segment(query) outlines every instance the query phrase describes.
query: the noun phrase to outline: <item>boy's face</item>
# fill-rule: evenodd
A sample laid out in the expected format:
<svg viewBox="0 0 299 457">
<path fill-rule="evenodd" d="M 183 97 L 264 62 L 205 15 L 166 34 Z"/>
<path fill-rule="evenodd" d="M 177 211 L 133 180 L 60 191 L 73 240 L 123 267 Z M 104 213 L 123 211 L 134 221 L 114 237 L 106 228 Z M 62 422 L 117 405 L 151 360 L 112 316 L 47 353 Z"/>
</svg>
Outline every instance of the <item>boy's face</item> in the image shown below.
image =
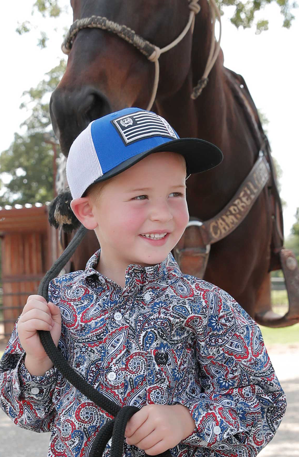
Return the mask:
<svg viewBox="0 0 299 457">
<path fill-rule="evenodd" d="M 153 153 L 122 173 L 110 179 L 100 191 L 98 195 L 93 195 L 90 202 L 93 214 L 97 223 L 95 230 L 101 245 L 101 258 L 118 268 L 126 268 L 130 264 L 139 264 L 145 266 L 162 262 L 181 238 L 189 219 L 186 197 L 186 167 L 184 158 L 178 154 L 170 152 Z"/>
</svg>

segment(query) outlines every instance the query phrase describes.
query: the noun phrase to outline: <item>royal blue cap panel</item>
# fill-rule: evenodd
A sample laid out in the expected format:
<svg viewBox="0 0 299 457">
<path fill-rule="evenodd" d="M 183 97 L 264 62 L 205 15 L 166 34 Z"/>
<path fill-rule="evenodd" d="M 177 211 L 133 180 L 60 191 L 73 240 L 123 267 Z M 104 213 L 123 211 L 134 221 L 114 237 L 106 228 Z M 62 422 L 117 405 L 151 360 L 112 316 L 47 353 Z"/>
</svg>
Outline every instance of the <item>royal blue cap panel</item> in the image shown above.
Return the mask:
<svg viewBox="0 0 299 457">
<path fill-rule="evenodd" d="M 105 123 L 102 117 L 91 124 L 91 134 L 101 167 L 104 174 L 117 166 L 123 162 L 147 150 L 154 148 L 170 141 L 178 137 L 175 131 L 164 120 L 164 126 L 167 125 L 169 130 L 161 124 L 155 121 L 155 118 L 159 120 L 160 116 L 146 112 L 152 116 L 147 122 L 144 120 L 143 111 L 135 108 L 127 108 L 124 116 L 124 110 L 105 116 Z M 136 125 L 136 131 L 130 124 L 120 132 L 121 127 L 120 122 L 129 121 L 137 124 L 134 113 L 137 113 L 137 118 L 142 118 L 140 125 Z M 127 144 L 125 144 L 126 136 L 126 130 L 130 130 L 127 136 Z"/>
</svg>

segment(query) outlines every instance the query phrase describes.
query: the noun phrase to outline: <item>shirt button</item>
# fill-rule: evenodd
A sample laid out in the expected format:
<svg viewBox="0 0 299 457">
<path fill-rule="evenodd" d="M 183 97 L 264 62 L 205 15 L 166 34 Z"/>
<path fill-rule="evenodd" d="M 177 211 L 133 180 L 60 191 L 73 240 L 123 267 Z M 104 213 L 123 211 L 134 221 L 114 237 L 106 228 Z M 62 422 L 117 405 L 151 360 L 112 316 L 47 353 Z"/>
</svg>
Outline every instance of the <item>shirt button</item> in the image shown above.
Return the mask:
<svg viewBox="0 0 299 457">
<path fill-rule="evenodd" d="M 117 321 L 121 321 L 122 319 L 122 314 L 120 312 L 116 312 L 114 315 L 114 319 Z"/>
<path fill-rule="evenodd" d="M 39 393 L 39 388 L 35 387 L 31 389 L 31 392 L 34 396 L 35 395 Z"/>
<path fill-rule="evenodd" d="M 107 378 L 111 381 L 115 380 L 116 378 L 116 373 L 111 371 L 111 372 L 108 373 Z"/>
<path fill-rule="evenodd" d="M 219 426 L 215 426 L 214 429 L 214 431 L 215 435 L 219 435 L 221 432 L 221 428 Z"/>
</svg>

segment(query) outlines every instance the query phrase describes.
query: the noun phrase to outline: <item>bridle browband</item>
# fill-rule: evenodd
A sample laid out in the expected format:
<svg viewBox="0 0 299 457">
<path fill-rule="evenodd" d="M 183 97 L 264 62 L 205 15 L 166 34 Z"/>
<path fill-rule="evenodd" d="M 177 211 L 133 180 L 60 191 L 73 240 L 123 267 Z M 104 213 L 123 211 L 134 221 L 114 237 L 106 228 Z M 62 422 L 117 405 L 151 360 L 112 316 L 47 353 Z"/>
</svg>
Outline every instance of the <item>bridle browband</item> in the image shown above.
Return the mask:
<svg viewBox="0 0 299 457">
<path fill-rule="evenodd" d="M 171 43 L 163 48 L 159 48 L 135 33 L 136 32 L 124 25 L 119 24 L 101 16 L 93 16 L 86 18 L 76 20 L 71 26 L 66 36 L 62 45 L 62 50 L 65 54 L 69 54 L 76 36 L 80 30 L 87 28 L 98 28 L 115 34 L 129 43 L 137 49 L 151 61 L 155 64 L 155 75 L 152 93 L 150 101 L 147 107 L 147 111 L 151 109 L 155 101 L 159 83 L 159 75 L 160 71 L 159 64 L 159 59 L 162 53 L 164 53 L 175 47 L 185 37 L 189 30 L 193 33 L 195 20 L 196 15 L 200 12 L 199 0 L 188 0 L 188 4 L 190 11 L 188 22 L 181 34 Z M 215 0 L 209 0 L 209 4 L 212 18 L 211 21 L 213 28 L 212 41 L 209 55 L 204 74 L 192 91 L 191 97 L 194 101 L 200 95 L 203 89 L 208 84 L 208 76 L 218 56 L 220 50 L 221 30 L 221 22 L 220 13 Z M 215 30 L 216 18 L 219 22 L 219 38 L 217 42 L 215 36 Z"/>
</svg>

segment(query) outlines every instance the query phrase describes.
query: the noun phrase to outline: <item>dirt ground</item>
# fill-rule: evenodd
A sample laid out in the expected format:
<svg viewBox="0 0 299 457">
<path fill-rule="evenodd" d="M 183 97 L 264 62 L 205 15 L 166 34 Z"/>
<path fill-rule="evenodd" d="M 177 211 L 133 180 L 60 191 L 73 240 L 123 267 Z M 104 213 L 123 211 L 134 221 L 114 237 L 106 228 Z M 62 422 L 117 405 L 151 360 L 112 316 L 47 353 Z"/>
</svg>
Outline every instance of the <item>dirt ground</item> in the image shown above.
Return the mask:
<svg viewBox="0 0 299 457">
<path fill-rule="evenodd" d="M 272 441 L 259 455 L 262 457 L 299 457 L 299 344 L 294 345 L 278 345 L 268 346 L 268 351 L 277 374 L 286 393 L 288 401 L 288 405 L 287 412 L 277 433 Z M 49 434 L 38 434 L 25 430 L 21 429 L 14 425 L 8 417 L 0 409 L 0 456 L 19 457 L 46 457 L 47 453 L 49 438 Z"/>
<path fill-rule="evenodd" d="M 299 344 L 293 345 L 275 345 L 267 347 L 272 363 L 283 388 L 286 394 L 288 405 L 286 414 L 275 436 L 272 441 L 259 455 L 262 457 L 299 457 Z"/>
</svg>

